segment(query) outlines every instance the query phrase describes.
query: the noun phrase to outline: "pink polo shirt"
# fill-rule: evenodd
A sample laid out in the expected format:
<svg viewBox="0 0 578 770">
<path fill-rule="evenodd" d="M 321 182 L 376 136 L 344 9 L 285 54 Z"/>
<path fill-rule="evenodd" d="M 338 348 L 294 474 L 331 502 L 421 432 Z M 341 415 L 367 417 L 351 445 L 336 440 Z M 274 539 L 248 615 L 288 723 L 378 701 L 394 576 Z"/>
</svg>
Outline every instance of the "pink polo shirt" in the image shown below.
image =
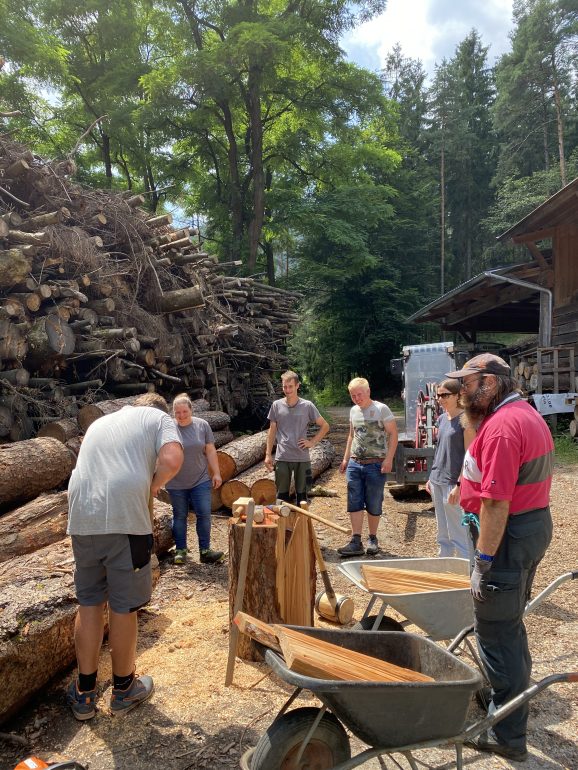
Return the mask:
<svg viewBox="0 0 578 770">
<path fill-rule="evenodd" d="M 554 447 L 549 428 L 540 414 L 524 400 L 516 400 L 504 404 L 484 420 L 465 456 L 460 491 L 460 504 L 466 512 L 479 513 L 482 498 L 511 501 L 509 511 L 512 516 L 548 506 L 552 479 Z"/>
</svg>

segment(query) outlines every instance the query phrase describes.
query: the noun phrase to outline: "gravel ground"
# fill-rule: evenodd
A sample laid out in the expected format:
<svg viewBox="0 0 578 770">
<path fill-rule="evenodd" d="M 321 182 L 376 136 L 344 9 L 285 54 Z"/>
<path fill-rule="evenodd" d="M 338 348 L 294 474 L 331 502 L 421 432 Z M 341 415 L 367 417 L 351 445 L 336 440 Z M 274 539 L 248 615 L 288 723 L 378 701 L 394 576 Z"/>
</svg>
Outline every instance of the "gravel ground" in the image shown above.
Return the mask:
<svg viewBox="0 0 578 770">
<path fill-rule="evenodd" d="M 63 690 L 71 674 L 54 681 L 18 718 L 0 728 L 27 740 L 28 748 L 0 740 L 0 770 L 13 770 L 18 760 L 33 754 L 51 762 L 75 759 L 91 770 L 177 770 L 239 767 L 239 757 L 249 746 L 254 746 L 292 690 L 274 677 L 264 664 L 237 661 L 233 687 L 223 686 L 228 652 L 228 585 L 227 566 L 200 565 L 195 554 L 184 569 L 174 566 L 168 558 L 161 565 L 162 576 L 149 609 L 141 613 L 138 670 L 153 676 L 157 688 L 150 702 L 124 717 L 112 717 L 108 709 L 111 681 L 108 651 L 104 648 L 99 673 L 99 711 L 96 718 L 86 723 L 76 722 L 63 706 Z M 527 770 L 578 770 L 578 686 L 565 684 L 549 688 L 531 701 L 528 760 L 522 764 L 465 749 L 465 766 L 474 770 L 523 767 Z M 528 617 L 527 624 L 536 680 L 557 671 L 578 671 L 578 619 L 576 583 L 565 583 Z M 407 502 L 396 502 L 387 495 L 379 535 L 383 552 L 378 557 L 435 556 L 435 522 L 429 499 L 424 493 Z M 555 578 L 578 567 L 576 504 L 578 497 L 578 471 L 557 467 L 552 496 L 555 530 L 554 539 L 536 579 L 536 593 Z M 332 439 L 338 452 L 334 467 L 319 480 L 324 487 L 336 490 L 337 498 L 314 498 L 313 512 L 347 525 L 345 482 L 337 470 L 347 431 L 347 409 L 336 409 L 332 411 Z M 340 560 L 335 549 L 344 542 L 338 532 L 319 526 L 317 530 L 336 590 L 354 598 L 357 620 L 362 614 L 369 598 L 336 570 Z M 446 747 L 415 752 L 419 769 L 448 770 L 456 765 L 453 749 Z M 227 518 L 214 517 L 213 542 L 216 547 L 227 547 Z M 367 769 L 408 767 L 406 760 L 398 755 L 365 763 Z M 295 705 L 316 705 L 316 700 L 303 694 Z M 351 742 L 354 755 L 364 748 L 353 736 Z M 471 719 L 482 714 L 472 703 Z"/>
</svg>

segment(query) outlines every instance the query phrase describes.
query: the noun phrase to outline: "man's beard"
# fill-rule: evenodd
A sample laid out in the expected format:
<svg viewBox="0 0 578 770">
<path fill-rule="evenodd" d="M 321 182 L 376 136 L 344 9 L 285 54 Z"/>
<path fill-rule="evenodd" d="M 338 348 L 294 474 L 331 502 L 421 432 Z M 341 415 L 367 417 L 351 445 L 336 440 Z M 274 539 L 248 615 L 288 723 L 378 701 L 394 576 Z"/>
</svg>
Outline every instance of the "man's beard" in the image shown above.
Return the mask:
<svg viewBox="0 0 578 770">
<path fill-rule="evenodd" d="M 493 409 L 493 390 L 486 380 L 482 380 L 482 383 L 474 393 L 462 392 L 460 399 L 464 407 L 467 418 L 472 425 L 479 425 L 483 420 Z"/>
</svg>

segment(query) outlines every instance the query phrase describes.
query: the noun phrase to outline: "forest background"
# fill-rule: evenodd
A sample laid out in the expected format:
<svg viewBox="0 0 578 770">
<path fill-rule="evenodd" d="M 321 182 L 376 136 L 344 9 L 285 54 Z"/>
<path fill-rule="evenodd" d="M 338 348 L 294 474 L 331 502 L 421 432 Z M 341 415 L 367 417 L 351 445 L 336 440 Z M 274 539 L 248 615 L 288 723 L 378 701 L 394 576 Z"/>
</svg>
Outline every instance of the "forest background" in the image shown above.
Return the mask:
<svg viewBox="0 0 578 770">
<path fill-rule="evenodd" d="M 350 376 L 362 374 L 375 384 L 376 396 L 388 391 L 389 359 L 398 355 L 402 344 L 440 338 L 440 330 L 408 326 L 404 320 L 420 307 L 483 270 L 532 258 L 520 248 L 495 244 L 497 236 L 578 175 L 578 0 L 515 0 L 510 50 L 490 68 L 487 45 L 474 28 L 457 47 L 453 56 L 438 63 L 430 80 L 421 63 L 394 47 L 380 72 L 372 72 L 348 61 L 338 42 L 346 31 L 384 11 L 384 0 L 89 0 L 0 0 L 0 111 L 20 110 L 21 115 L 10 119 L 10 136 L 48 157 L 73 157 L 84 185 L 143 192 L 151 211 L 176 210 L 183 224 L 198 226 L 206 249 L 224 261 L 242 260 L 240 271 L 304 293 L 300 322 L 292 337 L 292 362 L 322 401 L 337 403 Z"/>
</svg>

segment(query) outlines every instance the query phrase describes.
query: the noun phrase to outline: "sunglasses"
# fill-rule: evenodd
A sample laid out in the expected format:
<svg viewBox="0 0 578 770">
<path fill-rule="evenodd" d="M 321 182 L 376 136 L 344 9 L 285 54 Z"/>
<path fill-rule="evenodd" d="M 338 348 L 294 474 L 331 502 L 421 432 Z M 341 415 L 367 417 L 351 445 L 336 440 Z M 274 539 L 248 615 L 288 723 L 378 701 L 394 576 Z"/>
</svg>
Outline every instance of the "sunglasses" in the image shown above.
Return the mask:
<svg viewBox="0 0 578 770">
<path fill-rule="evenodd" d="M 452 395 L 457 395 L 447 392 L 443 392 L 445 393 L 438 393 L 437 396 L 438 399 L 443 399 L 447 398 Z"/>
</svg>

